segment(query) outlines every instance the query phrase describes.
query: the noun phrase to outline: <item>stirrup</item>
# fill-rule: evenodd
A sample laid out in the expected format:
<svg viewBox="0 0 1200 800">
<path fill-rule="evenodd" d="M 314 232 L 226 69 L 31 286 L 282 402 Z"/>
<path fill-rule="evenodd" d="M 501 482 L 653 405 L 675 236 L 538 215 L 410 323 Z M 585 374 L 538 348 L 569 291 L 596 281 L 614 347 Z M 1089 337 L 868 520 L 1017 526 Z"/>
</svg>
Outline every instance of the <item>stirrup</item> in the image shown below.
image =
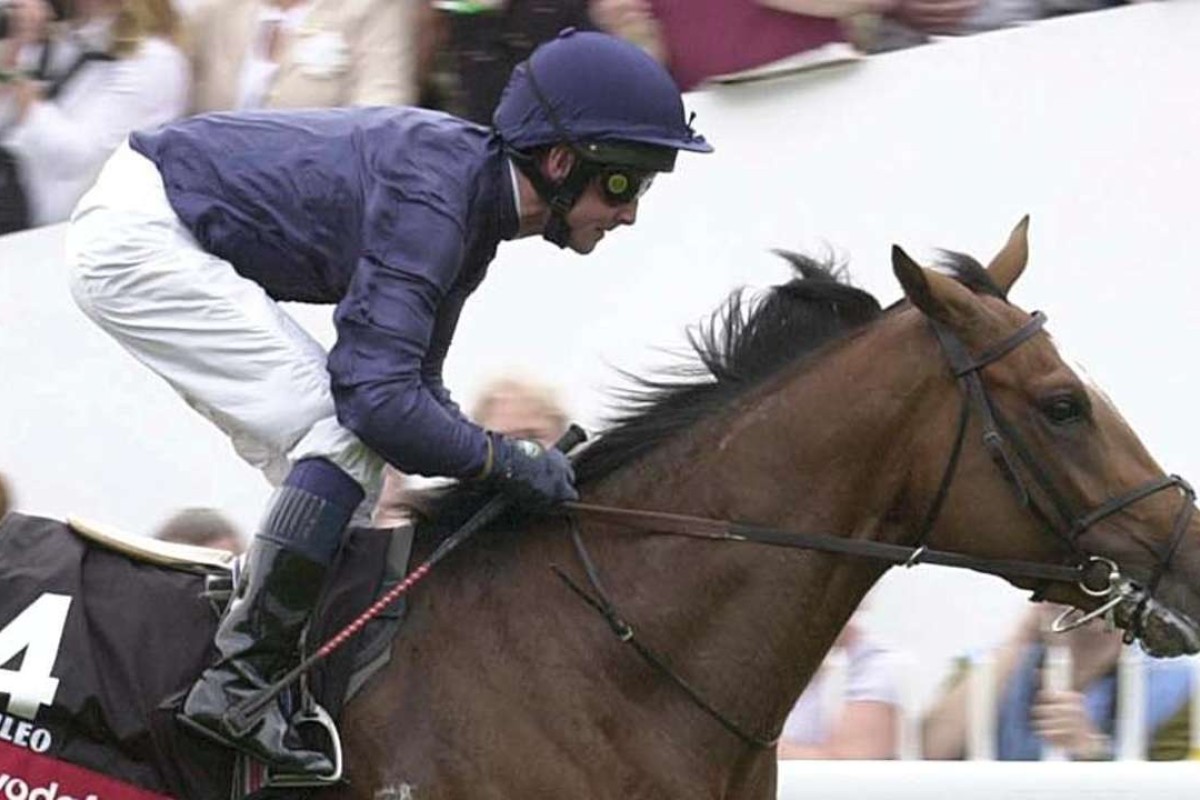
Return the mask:
<svg viewBox="0 0 1200 800">
<path fill-rule="evenodd" d="M 330 742 L 330 754 L 333 765 L 333 771 L 327 775 L 299 774 L 291 774 L 279 773 L 268 767 L 263 788 L 320 788 L 341 782 L 343 771 L 343 751 L 337 726 L 326 710 L 319 704 L 312 702 L 311 706 L 300 710 L 290 719 L 290 725 L 298 731 L 303 725 L 315 725 L 323 729 Z"/>
</svg>

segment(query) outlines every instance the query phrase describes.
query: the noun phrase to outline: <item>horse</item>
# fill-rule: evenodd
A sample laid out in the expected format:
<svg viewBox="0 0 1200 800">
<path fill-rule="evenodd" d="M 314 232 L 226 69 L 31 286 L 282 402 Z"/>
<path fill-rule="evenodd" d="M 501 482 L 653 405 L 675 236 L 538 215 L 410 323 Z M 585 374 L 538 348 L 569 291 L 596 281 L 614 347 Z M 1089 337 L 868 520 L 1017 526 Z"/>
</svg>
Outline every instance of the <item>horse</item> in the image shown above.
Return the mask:
<svg viewBox="0 0 1200 800">
<path fill-rule="evenodd" d="M 776 795 L 775 739 L 791 707 L 863 596 L 891 564 L 933 560 L 998 574 L 1036 597 L 1112 617 L 1152 655 L 1171 656 L 1200 649 L 1200 536 L 1190 485 L 1162 471 L 1104 394 L 1068 366 L 1043 328 L 1044 315 L 1026 313 L 1006 299 L 1029 260 L 1026 217 L 986 268 L 966 255 L 947 253 L 944 272 L 920 266 L 897 246 L 890 255 L 905 299 L 888 310 L 813 262 L 794 258 L 801 275 L 748 308 L 736 294 L 693 339 L 701 374 L 644 379 L 619 418 L 576 460 L 582 503 L 562 513 L 510 519 L 443 564 L 414 595 L 387 668 L 346 711 L 343 724 L 348 783 L 324 795 L 339 800 L 410 797 L 433 800 L 559 797 L 768 799 Z"/>
<path fill-rule="evenodd" d="M 1200 651 L 1200 526 L 1193 517 L 1194 493 L 1183 479 L 1163 472 L 1104 394 L 1067 366 L 1044 328 L 1045 315 L 1025 313 L 1006 298 L 1028 262 L 1027 218 L 986 267 L 968 256 L 948 253 L 940 269 L 922 267 L 896 246 L 891 261 L 905 298 L 887 309 L 828 265 L 790 254 L 797 276 L 755 300 L 736 292 L 692 338 L 698 361 L 674 374 L 639 379 L 613 423 L 575 457 L 581 502 L 541 512 L 515 510 L 469 539 L 406 596 L 406 619 L 392 642 L 389 661 L 344 708 L 341 719 L 345 779 L 314 794 L 326 800 L 510 800 L 539 797 L 768 799 L 776 794 L 775 740 L 790 709 L 862 597 L 891 565 L 929 562 L 995 573 L 1038 598 L 1079 608 L 1064 628 L 1104 612 L 1154 656 Z M 448 529 L 479 506 L 479 491 L 464 486 L 439 502 L 434 519 Z M 175 786 L 176 796 L 199 800 L 222 796 L 210 788 Z M 192 759 L 186 740 L 172 736 L 168 759 Z M 420 526 L 416 555 L 428 554 L 439 541 Z M 183 689 L 194 674 L 164 678 L 162 685 Z M 90 707 L 94 728 L 105 721 Z M 158 697 L 146 701 L 162 715 Z"/>
</svg>

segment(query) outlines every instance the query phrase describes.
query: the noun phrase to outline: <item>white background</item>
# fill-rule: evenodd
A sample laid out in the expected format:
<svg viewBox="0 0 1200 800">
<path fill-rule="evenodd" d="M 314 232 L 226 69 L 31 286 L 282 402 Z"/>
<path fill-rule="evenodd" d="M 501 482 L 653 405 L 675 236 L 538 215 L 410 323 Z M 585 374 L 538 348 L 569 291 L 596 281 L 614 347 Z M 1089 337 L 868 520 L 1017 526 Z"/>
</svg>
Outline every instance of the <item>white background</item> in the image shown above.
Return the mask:
<svg viewBox="0 0 1200 800">
<path fill-rule="evenodd" d="M 962 39 L 763 83 L 715 89 L 687 97 L 698 128 L 718 147 L 714 156 L 681 155 L 678 172 L 660 179 L 642 204 L 638 226 L 614 233 L 586 260 L 531 239 L 503 246 L 487 281 L 470 303 L 447 366 L 447 381 L 461 401 L 493 375 L 516 366 L 563 385 L 576 418 L 593 429 L 603 421 L 607 388 L 620 383 L 613 366 L 640 371 L 669 362 L 662 349 L 680 349 L 685 327 L 705 316 L 739 284 L 764 287 L 789 277 L 771 247 L 835 253 L 849 260 L 854 281 L 888 303 L 900 296 L 887 261 L 892 242 L 923 259 L 937 246 L 966 251 L 986 261 L 1022 214 L 1032 214 L 1032 266 L 1012 296 L 1018 304 L 1049 312 L 1051 332 L 1109 393 L 1167 470 L 1199 476 L 1194 406 L 1200 387 L 1193 351 L 1200 325 L 1193 311 L 1198 284 L 1200 187 L 1200 1 L 1175 0 L 1065 18 L 1021 29 Z M 269 490 L 262 478 L 238 460 L 224 439 L 73 309 L 66 287 L 61 253 L 63 228 L 56 227 L 0 238 L 0 471 L 9 477 L 20 510 L 62 518 L 70 513 L 145 533 L 182 505 L 216 505 L 250 531 Z M 913 688 L 918 705 L 931 693 L 950 654 L 991 642 L 1007 628 L 1025 598 L 996 579 L 926 567 L 890 574 L 872 597 L 868 625 L 920 658 Z M 327 308 L 301 307 L 296 315 L 326 342 L 331 339 Z"/>
</svg>

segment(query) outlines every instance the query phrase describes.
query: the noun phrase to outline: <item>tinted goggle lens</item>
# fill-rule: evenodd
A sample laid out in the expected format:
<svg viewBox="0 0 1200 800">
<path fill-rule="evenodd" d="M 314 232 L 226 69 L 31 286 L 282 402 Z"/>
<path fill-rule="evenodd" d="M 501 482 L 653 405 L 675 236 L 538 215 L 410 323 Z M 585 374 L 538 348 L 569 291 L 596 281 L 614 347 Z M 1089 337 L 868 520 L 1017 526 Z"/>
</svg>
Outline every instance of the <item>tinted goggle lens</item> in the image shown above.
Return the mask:
<svg viewBox="0 0 1200 800">
<path fill-rule="evenodd" d="M 627 169 L 607 168 L 600 173 L 600 184 L 606 202 L 612 205 L 623 205 L 639 199 L 650 187 L 653 182 L 654 172 L 641 172 Z"/>
</svg>

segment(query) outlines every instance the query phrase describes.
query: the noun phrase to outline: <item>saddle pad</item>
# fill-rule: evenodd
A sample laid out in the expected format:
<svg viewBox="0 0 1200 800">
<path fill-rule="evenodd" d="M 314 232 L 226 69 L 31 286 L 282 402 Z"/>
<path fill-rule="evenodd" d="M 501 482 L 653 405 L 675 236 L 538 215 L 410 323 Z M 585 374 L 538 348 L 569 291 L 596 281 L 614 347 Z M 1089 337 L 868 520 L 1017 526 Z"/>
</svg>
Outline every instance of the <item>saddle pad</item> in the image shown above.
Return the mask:
<svg viewBox="0 0 1200 800">
<path fill-rule="evenodd" d="M 0 773 L 22 774 L 2 767 L 29 764 L 36 754 L 40 774 L 59 776 L 59 794 L 71 783 L 72 767 L 88 769 L 153 794 L 165 794 L 188 800 L 214 800 L 227 795 L 232 761 L 224 749 L 183 733 L 174 723 L 172 711 L 160 708 L 163 699 L 184 691 L 212 656 L 210 645 L 217 617 L 204 595 L 205 575 L 143 563 L 73 532 L 64 523 L 10 512 L 0 523 L 0 665 L 6 690 L 0 694 L 0 726 L 15 733 L 7 742 L 23 752 L 0 763 Z M 136 795 L 92 792 L 100 800 Z"/>
<path fill-rule="evenodd" d="M 230 571 L 237 557 L 227 551 L 181 543 L 169 542 L 128 534 L 102 524 L 72 516 L 67 519 L 68 527 L 78 535 L 105 548 L 121 553 L 138 561 L 181 570 L 199 572 L 209 572 L 215 569 Z"/>
<path fill-rule="evenodd" d="M 0 798 L 27 798 L 31 800 L 127 800 L 172 800 L 166 795 L 145 790 L 100 773 L 40 755 L 27 749 L 0 741 Z"/>
<path fill-rule="evenodd" d="M 145 559 L 141 540 L 130 554 L 123 537 L 87 524 L 87 533 L 57 521 L 11 513 L 0 524 L 0 686 L 0 743 L 14 746 L 0 753 L 0 781 L 6 774 L 19 799 L 24 785 L 35 799 L 33 780 L 46 776 L 58 781 L 60 796 L 77 768 L 89 770 L 145 791 L 148 798 L 163 793 L 185 800 L 223 800 L 229 797 L 233 766 L 232 752 L 187 733 L 173 721 L 175 709 L 184 692 L 215 655 L 210 645 L 220 611 L 210 587 L 213 577 L 224 579 L 231 573 L 207 554 L 158 552 Z M 405 568 L 392 531 L 352 529 L 335 562 L 306 643 L 309 653 L 358 617 Z M 380 615 L 309 674 L 307 684 L 318 702 L 336 717 L 348 698 L 348 684 L 360 685 L 387 657 L 397 623 L 398 607 Z M 91 792 L 99 800 L 139 797 L 132 788 L 127 794 Z M 306 794 L 295 790 L 277 796 L 298 800 Z M 5 800 L 8 786 L 0 786 L 0 800 Z"/>
</svg>

